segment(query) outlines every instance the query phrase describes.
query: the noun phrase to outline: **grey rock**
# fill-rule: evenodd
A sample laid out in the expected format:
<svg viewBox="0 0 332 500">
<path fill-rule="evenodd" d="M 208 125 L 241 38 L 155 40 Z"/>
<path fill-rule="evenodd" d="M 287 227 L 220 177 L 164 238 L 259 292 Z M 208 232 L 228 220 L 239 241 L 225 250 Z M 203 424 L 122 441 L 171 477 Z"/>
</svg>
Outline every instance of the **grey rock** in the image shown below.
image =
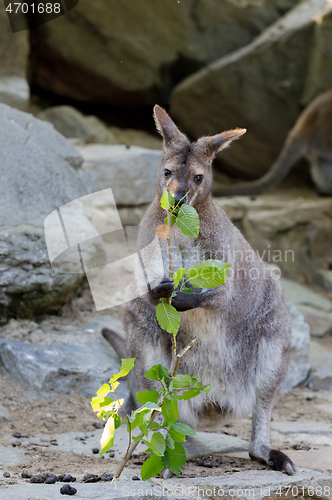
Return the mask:
<svg viewBox="0 0 332 500">
<path fill-rule="evenodd" d="M 3 466 L 16 466 L 23 463 L 26 463 L 27 459 L 23 450 L 16 447 L 17 448 L 10 447 L 0 446 L 0 464 Z"/>
<path fill-rule="evenodd" d="M 34 82 L 48 91 L 86 101 L 112 104 L 116 106 L 135 107 L 165 102 L 173 85 L 182 78 L 210 62 L 248 43 L 267 26 L 296 4 L 296 0 L 243 1 L 211 0 L 207 2 L 156 2 L 152 0 L 131 0 L 129 10 L 127 4 L 113 0 L 94 0 L 94 2 L 82 2 L 64 17 L 59 18 L 56 23 L 47 23 L 35 29 L 34 36 L 36 41 L 35 50 Z M 82 20 L 78 24 L 77 16 Z"/>
<path fill-rule="evenodd" d="M 332 482 L 332 475 L 311 470 L 306 469 L 302 469 L 292 476 L 287 476 L 285 473 L 268 470 L 256 470 L 239 472 L 227 475 L 207 477 L 183 478 L 174 478 L 166 482 L 161 479 L 154 478 L 153 483 L 170 491 L 178 487 L 189 496 L 197 498 L 198 494 L 203 498 L 229 498 L 234 495 L 236 498 L 243 499 L 251 498 L 255 500 L 277 496 L 275 492 L 280 491 L 280 486 L 291 491 L 292 487 L 300 489 L 309 487 L 326 486 L 331 488 Z"/>
<path fill-rule="evenodd" d="M 5 405 L 0 404 L 0 423 L 2 423 L 6 421 L 10 420 L 10 413 L 9 409 L 4 406 Z"/>
<path fill-rule="evenodd" d="M 158 497 L 153 494 L 155 486 L 149 482 L 145 482 L 142 488 L 142 483 L 132 481 L 130 476 L 126 481 L 122 479 L 115 484 L 99 482 L 100 483 L 82 483 L 75 485 L 78 493 L 73 497 L 78 500 L 118 500 L 125 499 L 132 500 L 136 499 L 147 500 Z M 59 490 L 59 483 L 51 485 L 24 483 L 25 484 L 17 484 L 4 487 L 1 491 L 1 500 L 25 500 L 29 499 L 52 500 L 59 500 L 60 495 Z M 169 494 L 166 498 L 170 500 L 183 500 L 188 497 Z M 147 492 L 142 494 L 142 490 Z M 67 498 L 65 495 L 63 498 Z"/>
<path fill-rule="evenodd" d="M 91 342 L 64 344 L 40 347 L 9 340 L 0 340 L 0 359 L 3 366 L 12 379 L 16 382 L 47 393 L 65 394 L 74 390 L 80 392 L 87 397 L 94 397 L 100 386 L 108 380 L 121 366 L 115 353 L 103 338 Z M 122 381 L 118 390 L 118 396 L 129 402 L 129 393 L 126 383 Z"/>
<path fill-rule="evenodd" d="M 328 291 L 332 291 L 332 271 L 328 270 L 319 270 L 315 273 L 314 277 L 314 281 L 319 285 L 325 290 Z"/>
<path fill-rule="evenodd" d="M 329 312 L 318 309 L 315 307 L 303 305 L 299 305 L 299 309 L 304 316 L 305 321 L 309 324 L 310 330 L 310 336 L 321 337 L 332 333 L 332 312 Z"/>
<path fill-rule="evenodd" d="M 95 183 L 96 189 L 104 189 L 111 188 L 116 202 L 117 206 L 133 206 L 145 204 L 151 202 L 155 196 L 157 170 L 161 162 L 162 155 L 161 151 L 151 150 L 137 147 L 94 145 L 87 146 L 78 148 L 85 161 L 83 166 L 92 176 Z"/>
<path fill-rule="evenodd" d="M 58 308 L 73 292 L 82 281 L 82 274 L 60 274 L 52 269 L 48 257 L 44 233 L 44 220 L 53 211 L 64 204 L 91 192 L 93 184 L 86 171 L 79 168 L 83 160 L 80 155 L 51 125 L 38 120 L 31 115 L 12 108 L 0 103 L 0 202 L 1 206 L 0 213 L 0 319 L 16 315 L 25 316 Z"/>
<path fill-rule="evenodd" d="M 122 129 L 118 127 L 109 127 L 102 121 L 95 116 L 86 116 L 71 106 L 56 106 L 47 109 L 39 113 L 37 117 L 42 120 L 52 123 L 56 130 L 69 140 L 74 146 L 78 146 L 91 143 L 112 145 L 119 144 L 123 144 L 129 146 L 136 146 L 143 147 L 147 149 L 156 149 L 161 150 L 162 146 L 162 139 L 142 130 L 130 129 Z"/>
<path fill-rule="evenodd" d="M 307 384 L 308 387 L 313 390 L 327 390 L 332 391 L 332 352 L 326 349 L 326 347 L 321 345 L 315 341 L 311 341 L 310 346 L 310 362 L 311 372 Z"/>
<path fill-rule="evenodd" d="M 308 305 L 320 309 L 324 311 L 332 311 L 332 301 L 325 297 L 294 281 L 287 279 L 283 279 L 284 295 L 286 299 L 296 305 Z"/>
<path fill-rule="evenodd" d="M 197 432 L 197 436 L 188 436 L 184 445 L 187 452 L 187 456 L 204 455 L 212 453 L 230 452 L 248 450 L 248 442 L 242 439 L 233 436 L 217 433 Z"/>
<path fill-rule="evenodd" d="M 319 390 L 327 390 L 332 391 L 332 370 L 327 370 L 319 369 L 314 371 L 311 373 L 307 383 L 307 386 L 311 389 L 316 391 Z"/>
<path fill-rule="evenodd" d="M 29 34 L 28 30 L 24 30 L 18 33 L 13 34 L 4 2 L 0 2 L 0 99 L 0 103 L 4 103 L 22 110 L 26 109 L 29 102 L 30 92 L 27 80 L 27 68 L 30 48 L 29 41 Z M 16 17 L 23 17 L 23 13 L 18 13 Z M 23 18 L 19 20 L 23 23 Z"/>
<path fill-rule="evenodd" d="M 286 377 L 280 389 L 281 392 L 290 392 L 295 387 L 306 379 L 308 375 L 310 366 L 309 361 L 310 337 L 310 332 L 308 324 L 304 320 L 303 316 L 294 305 L 288 303 L 289 311 L 291 315 L 292 325 L 292 341 L 288 369 Z"/>
<path fill-rule="evenodd" d="M 28 108 L 30 97 L 30 89 L 27 80 L 24 78 L 13 76 L 8 76 L 4 77 L 0 77 L 0 102 L 6 104 L 10 106 L 24 111 Z"/>
<path fill-rule="evenodd" d="M 171 100 L 171 114 L 184 129 L 194 137 L 216 133 L 236 127 L 245 127 L 249 131 L 243 138 L 230 148 L 222 153 L 222 161 L 228 164 L 229 170 L 242 174 L 249 178 L 259 177 L 269 169 L 279 153 L 289 131 L 293 126 L 303 106 L 320 93 L 331 88 L 332 82 L 330 44 L 332 6 L 328 0 L 307 0 L 299 3 L 282 18 L 270 26 L 252 42 L 217 60 L 195 73 L 189 76 L 175 87 Z"/>
<path fill-rule="evenodd" d="M 37 117 L 42 120 L 52 123 L 57 131 L 67 138 L 78 138 L 87 143 L 112 144 L 117 144 L 118 142 L 113 134 L 103 122 L 96 117 L 92 116 L 86 116 L 71 106 L 56 106 L 47 109 L 39 113 Z"/>
</svg>

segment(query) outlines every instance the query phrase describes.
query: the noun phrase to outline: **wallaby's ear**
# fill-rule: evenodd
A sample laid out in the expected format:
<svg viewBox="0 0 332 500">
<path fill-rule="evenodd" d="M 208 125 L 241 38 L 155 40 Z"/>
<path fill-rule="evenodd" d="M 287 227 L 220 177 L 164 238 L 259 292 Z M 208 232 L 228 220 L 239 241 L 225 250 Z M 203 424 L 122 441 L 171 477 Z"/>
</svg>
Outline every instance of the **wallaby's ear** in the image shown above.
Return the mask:
<svg viewBox="0 0 332 500">
<path fill-rule="evenodd" d="M 167 146 L 171 142 L 184 136 L 179 130 L 173 121 L 164 109 L 157 105 L 155 105 L 153 111 L 156 127 L 159 132 L 162 136 L 164 140 L 164 145 Z"/>
<path fill-rule="evenodd" d="M 214 157 L 216 153 L 229 146 L 232 141 L 239 138 L 246 133 L 246 129 L 236 128 L 237 129 L 227 131 L 213 136 L 205 137 L 201 137 L 197 142 L 198 146 L 203 149 L 205 154 L 211 157 Z"/>
</svg>

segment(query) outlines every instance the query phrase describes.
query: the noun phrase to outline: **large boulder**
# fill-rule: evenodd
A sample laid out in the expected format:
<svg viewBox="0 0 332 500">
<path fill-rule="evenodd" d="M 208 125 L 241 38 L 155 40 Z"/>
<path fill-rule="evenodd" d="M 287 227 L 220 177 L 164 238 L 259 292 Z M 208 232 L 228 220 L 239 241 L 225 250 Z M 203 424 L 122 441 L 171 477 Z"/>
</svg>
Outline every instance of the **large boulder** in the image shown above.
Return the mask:
<svg viewBox="0 0 332 500">
<path fill-rule="evenodd" d="M 82 279 L 82 274 L 63 274 L 52 270 L 47 252 L 44 231 L 44 220 L 50 213 L 66 203 L 91 192 L 92 182 L 88 174 L 81 167 L 83 159 L 77 151 L 49 124 L 44 123 L 30 115 L 0 104 L 0 239 L 0 318 L 4 319 L 9 316 L 22 316 L 41 313 L 59 307 L 77 287 Z"/>
<path fill-rule="evenodd" d="M 250 44 L 218 60 L 182 81 L 175 89 L 171 101 L 171 113 L 185 131 L 195 137 L 223 131 L 237 126 L 247 128 L 248 132 L 240 141 L 221 154 L 222 158 L 227 165 L 229 170 L 248 178 L 258 177 L 268 170 L 277 156 L 289 131 L 294 124 L 303 106 L 321 92 L 332 88 L 332 34 L 332 4 L 327 0 L 306 0 L 301 2 L 281 19 L 262 33 Z"/>
<path fill-rule="evenodd" d="M 27 81 L 27 68 L 29 52 L 29 34 L 27 30 L 13 34 L 9 21 L 4 2 L 0 2 L 0 102 L 8 104 L 19 109 L 26 109 L 29 101 L 29 87 Z"/>
<path fill-rule="evenodd" d="M 114 126 L 109 127 L 101 120 L 95 116 L 86 116 L 73 107 L 65 105 L 61 106 L 55 106 L 42 111 L 36 116 L 40 119 L 52 123 L 56 130 L 67 138 L 74 139 L 78 139 L 87 144 L 91 143 L 115 145 L 116 144 L 134 145 L 150 149 L 162 149 L 162 139 L 147 132 L 142 130 L 128 129 L 123 129 Z"/>
<path fill-rule="evenodd" d="M 162 159 L 162 152 L 138 147 L 127 147 L 123 145 L 114 146 L 100 145 L 89 145 L 78 148 L 84 159 L 83 167 L 92 175 L 96 188 L 101 190 L 111 188 L 113 193 L 117 207 L 143 205 L 149 203 L 154 199 L 156 190 L 156 182 L 157 171 Z"/>
<path fill-rule="evenodd" d="M 116 0 L 95 0 L 91 2 L 82 2 L 66 15 L 39 27 L 32 34 L 33 61 L 32 72 L 33 82 L 47 91 L 85 101 L 96 101 L 129 107 L 133 105 L 151 105 L 165 102 L 173 85 L 189 74 L 208 63 L 248 43 L 266 27 L 275 21 L 298 1 L 294 0 L 211 0 L 207 2 L 185 1 L 125 0 L 120 2 Z"/>
<path fill-rule="evenodd" d="M 302 382 L 305 381 L 308 375 L 310 367 L 309 361 L 310 339 L 310 332 L 309 325 L 304 321 L 304 317 L 294 305 L 288 302 L 288 308 L 291 316 L 292 326 L 292 334 L 290 354 L 287 374 L 280 390 L 282 392 L 291 392 L 293 388 Z"/>
</svg>

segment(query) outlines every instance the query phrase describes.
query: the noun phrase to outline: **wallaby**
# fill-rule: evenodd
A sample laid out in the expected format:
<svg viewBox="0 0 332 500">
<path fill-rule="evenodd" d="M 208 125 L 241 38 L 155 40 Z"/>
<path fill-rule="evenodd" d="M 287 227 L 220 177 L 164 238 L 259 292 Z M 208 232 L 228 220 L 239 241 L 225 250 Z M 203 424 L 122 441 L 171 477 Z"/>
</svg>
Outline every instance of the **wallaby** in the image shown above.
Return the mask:
<svg viewBox="0 0 332 500">
<path fill-rule="evenodd" d="M 247 195 L 259 194 L 279 184 L 286 176 L 296 161 L 303 157 L 307 159 L 310 165 L 310 170 L 312 178 L 319 193 L 325 195 L 332 195 L 332 138 L 331 134 L 332 126 L 332 91 L 328 91 L 320 95 L 309 104 L 299 117 L 294 126 L 288 135 L 284 145 L 278 157 L 270 170 L 262 177 L 255 181 L 236 185 L 219 190 L 213 193 L 218 196 Z"/>
<path fill-rule="evenodd" d="M 179 352 L 195 338 L 199 337 L 192 348 L 183 356 L 178 372 L 196 376 L 204 384 L 213 384 L 210 392 L 179 403 L 180 420 L 197 429 L 220 424 L 223 418 L 233 416 L 242 417 L 253 411 L 252 433 L 249 449 L 250 456 L 290 475 L 294 474 L 295 466 L 287 456 L 270 446 L 270 426 L 271 412 L 276 395 L 286 373 L 291 334 L 290 316 L 283 297 L 280 281 L 275 279 L 222 209 L 212 198 L 212 161 L 217 152 L 245 133 L 246 129 L 235 129 L 210 137 L 203 137 L 193 143 L 180 131 L 165 111 L 160 106 L 155 106 L 154 115 L 157 128 L 163 137 L 163 158 L 159 170 L 156 196 L 144 215 L 139 228 L 138 249 L 146 252 L 145 257 L 149 264 L 149 275 L 159 276 L 159 284 L 150 283 L 149 292 L 128 303 L 125 320 L 126 338 L 125 344 L 127 356 L 136 358 L 133 374 L 140 390 L 154 389 L 155 382 L 144 377 L 147 370 L 157 362 L 170 367 L 172 346 L 170 334 L 161 329 L 157 321 L 155 309 L 161 297 L 170 297 L 173 291 L 173 282 L 167 277 L 169 262 L 164 222 L 165 212 L 160 205 L 160 197 L 167 189 L 175 199 L 192 205 L 198 211 L 201 229 L 197 238 L 184 236 L 174 224 L 171 231 L 171 240 L 174 270 L 181 267 L 188 268 L 203 260 L 216 258 L 232 265 L 226 284 L 191 294 L 179 292 L 171 304 L 180 312 L 181 326 L 176 338 Z M 116 349 L 119 337 L 105 329 L 103 335 Z M 156 245 L 160 246 L 163 259 L 163 268 L 156 263 Z M 141 283 L 134 280 L 133 287 L 139 292 Z"/>
</svg>

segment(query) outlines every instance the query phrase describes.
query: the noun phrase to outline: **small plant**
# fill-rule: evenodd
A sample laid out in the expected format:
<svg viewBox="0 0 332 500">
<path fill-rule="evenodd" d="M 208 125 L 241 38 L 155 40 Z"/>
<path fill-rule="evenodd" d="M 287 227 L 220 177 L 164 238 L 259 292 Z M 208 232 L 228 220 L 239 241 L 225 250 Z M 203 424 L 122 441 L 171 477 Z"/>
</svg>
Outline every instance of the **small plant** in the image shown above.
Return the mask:
<svg viewBox="0 0 332 500">
<path fill-rule="evenodd" d="M 169 255 L 169 277 L 174 283 L 174 291 L 170 299 L 162 298 L 156 309 L 156 317 L 161 328 L 171 334 L 173 347 L 171 364 L 169 368 L 159 364 L 152 366 L 144 376 L 160 383 L 159 390 L 150 390 L 136 393 L 137 399 L 142 406 L 134 411 L 128 416 L 123 408 L 123 400 L 119 400 L 116 393 L 120 378 L 126 376 L 134 366 L 135 358 L 123 359 L 119 373 L 113 375 L 108 384 L 103 385 L 91 402 L 93 410 L 98 413 L 98 417 L 108 419 L 101 438 L 101 455 L 113 447 L 115 430 L 123 423 L 118 411 L 121 411 L 127 426 L 129 441 L 127 451 L 114 476 L 114 480 L 118 479 L 139 442 L 144 442 L 147 447 L 146 452 L 153 453 L 142 465 L 141 475 L 143 480 L 147 480 L 161 472 L 165 467 L 178 476 L 186 462 L 186 453 L 182 444 L 188 435 L 196 435 L 195 431 L 189 426 L 179 422 L 178 401 L 191 399 L 202 393 L 208 394 L 211 385 L 202 386 L 197 377 L 183 374 L 176 374 L 181 358 L 195 343 L 196 337 L 179 353 L 177 352 L 176 335 L 180 327 L 181 320 L 179 312 L 172 306 L 171 301 L 177 294 L 176 290 L 191 294 L 194 290 L 187 285 L 198 288 L 209 288 L 221 285 L 226 282 L 229 264 L 216 260 L 207 260 L 199 263 L 189 269 L 182 268 L 173 272 L 171 244 L 171 228 L 175 224 L 182 233 L 191 237 L 197 237 L 199 233 L 199 218 L 195 209 L 187 204 L 176 203 L 172 195 L 166 190 L 160 199 L 161 207 L 167 211 L 165 222 L 165 237 L 168 241 Z M 139 427 L 140 434 L 133 435 L 133 431 Z M 154 420 L 160 414 L 159 423 Z"/>
</svg>

